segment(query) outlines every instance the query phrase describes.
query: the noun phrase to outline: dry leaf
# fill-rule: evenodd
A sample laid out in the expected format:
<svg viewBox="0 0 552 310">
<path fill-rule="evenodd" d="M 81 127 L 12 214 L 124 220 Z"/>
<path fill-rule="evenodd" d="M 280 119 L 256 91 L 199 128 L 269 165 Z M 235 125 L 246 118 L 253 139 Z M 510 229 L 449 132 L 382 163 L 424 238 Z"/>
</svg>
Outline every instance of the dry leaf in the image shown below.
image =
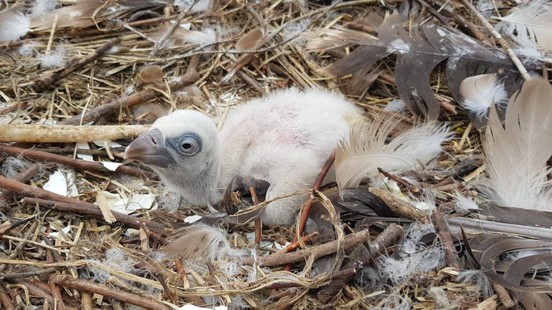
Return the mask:
<svg viewBox="0 0 552 310">
<path fill-rule="evenodd" d="M 156 65 L 150 65 L 142 68 L 136 76 L 136 81 L 140 84 L 150 84 L 161 83 L 163 80 L 163 70 L 160 66 Z"/>
<path fill-rule="evenodd" d="M 243 51 L 254 50 L 258 48 L 261 44 L 264 38 L 264 34 L 261 28 L 257 28 L 250 31 L 244 35 L 236 42 L 235 47 L 238 51 Z"/>
</svg>

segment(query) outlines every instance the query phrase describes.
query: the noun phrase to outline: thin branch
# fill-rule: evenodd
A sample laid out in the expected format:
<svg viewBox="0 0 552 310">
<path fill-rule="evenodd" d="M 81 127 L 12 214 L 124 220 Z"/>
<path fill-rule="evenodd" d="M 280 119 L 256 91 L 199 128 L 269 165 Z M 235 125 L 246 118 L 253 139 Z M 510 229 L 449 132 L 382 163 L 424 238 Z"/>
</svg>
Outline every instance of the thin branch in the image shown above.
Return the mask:
<svg viewBox="0 0 552 310">
<path fill-rule="evenodd" d="M 497 32 L 494 28 L 482 14 L 467 0 L 460 0 L 469 10 L 473 14 L 481 21 L 484 26 L 495 38 L 498 42 L 506 51 L 512 61 L 522 76 L 525 80 L 529 80 L 530 77 L 527 71 L 523 65 L 520 60 L 506 41 L 501 34 Z"/>
<path fill-rule="evenodd" d="M 265 267 L 270 267 L 283 265 L 302 261 L 306 260 L 309 256 L 313 255 L 317 257 L 321 257 L 335 253 L 338 249 L 338 243 L 343 242 L 342 248 L 347 252 L 351 250 L 358 245 L 368 240 L 370 233 L 368 229 L 345 236 L 344 240 L 336 240 L 291 253 L 276 253 L 263 258 L 260 260 L 259 265 Z M 397 234 L 398 235 L 402 234 L 402 228 L 395 224 L 390 224 L 388 229 L 393 232 L 393 235 Z M 379 252 L 378 248 L 382 244 L 371 244 L 370 247 L 375 252 Z"/>
<path fill-rule="evenodd" d="M 349 255 L 350 259 L 342 270 L 362 268 L 362 267 L 371 263 L 376 257 L 385 253 L 387 248 L 395 244 L 403 235 L 403 231 L 402 227 L 392 223 L 371 242 L 369 242 L 369 247 L 367 248 L 360 244 L 355 251 Z M 317 295 L 323 302 L 328 302 L 353 278 L 356 272 L 345 277 L 339 278 L 332 277 L 331 282 L 326 286 L 320 289 Z M 354 252 L 358 252 L 358 255 L 354 256 Z"/>
<path fill-rule="evenodd" d="M 169 309 L 169 307 L 160 302 L 147 297 L 119 290 L 116 290 L 108 286 L 96 284 L 88 281 L 74 278 L 68 275 L 57 275 L 51 278 L 52 282 L 58 285 L 78 290 L 97 294 L 126 303 L 141 307 L 145 309 L 159 310 L 160 309 Z"/>
<path fill-rule="evenodd" d="M 0 125 L 0 142 L 44 143 L 67 143 L 97 141 L 111 141 L 119 139 L 134 138 L 149 129 L 150 125 L 123 125 L 101 126 L 97 125 L 87 126 L 57 125 L 19 124 L 7 124 L 5 125 Z"/>
<path fill-rule="evenodd" d="M 114 172 L 107 168 L 100 162 L 80 160 L 60 155 L 29 149 L 25 149 L 3 144 L 0 144 L 0 153 L 4 153 L 13 156 L 20 156 L 31 159 L 61 164 L 78 169 L 96 172 L 112 173 Z M 118 166 L 115 172 L 141 177 L 146 177 L 153 180 L 157 179 L 157 175 L 151 172 L 139 170 L 139 169 L 127 166 Z"/>
</svg>

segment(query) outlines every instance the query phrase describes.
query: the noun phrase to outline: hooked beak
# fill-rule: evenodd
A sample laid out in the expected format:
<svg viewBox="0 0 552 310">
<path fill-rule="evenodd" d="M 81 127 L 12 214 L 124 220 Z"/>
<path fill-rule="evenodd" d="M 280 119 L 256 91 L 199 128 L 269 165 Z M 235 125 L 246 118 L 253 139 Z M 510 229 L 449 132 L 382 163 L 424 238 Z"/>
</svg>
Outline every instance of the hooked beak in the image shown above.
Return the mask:
<svg viewBox="0 0 552 310">
<path fill-rule="evenodd" d="M 173 162 L 171 155 L 165 147 L 163 134 L 157 129 L 153 129 L 141 135 L 133 141 L 131 143 L 126 149 L 125 154 L 125 160 L 132 161 L 130 160 L 135 160 L 147 165 L 165 168 L 169 166 L 169 164 Z"/>
</svg>

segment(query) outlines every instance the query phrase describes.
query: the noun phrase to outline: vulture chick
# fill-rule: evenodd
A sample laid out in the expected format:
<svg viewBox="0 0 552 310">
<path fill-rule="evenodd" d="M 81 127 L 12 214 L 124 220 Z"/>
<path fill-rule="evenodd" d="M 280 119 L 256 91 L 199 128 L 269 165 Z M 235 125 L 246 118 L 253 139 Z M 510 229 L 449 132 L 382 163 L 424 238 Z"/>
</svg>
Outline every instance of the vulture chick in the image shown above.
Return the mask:
<svg viewBox="0 0 552 310">
<path fill-rule="evenodd" d="M 204 206 L 218 204 L 226 187 L 236 176 L 246 182 L 261 179 L 269 184 L 266 194 L 267 200 L 296 193 L 310 188 L 327 158 L 336 147 L 339 140 L 348 134 L 352 123 L 361 118 L 362 110 L 339 94 L 317 89 L 299 90 L 294 88 L 274 92 L 265 97 L 252 100 L 230 110 L 219 132 L 214 121 L 208 116 L 194 110 L 178 110 L 155 121 L 150 130 L 133 141 L 126 150 L 126 159 L 139 161 L 151 167 L 160 177 L 169 189 L 179 194 L 191 205 Z M 294 222 L 297 211 L 306 199 L 305 195 L 293 195 L 273 201 L 264 209 L 261 218 L 266 225 L 288 225 Z M 326 182 L 333 181 L 335 174 L 331 172 Z"/>
</svg>

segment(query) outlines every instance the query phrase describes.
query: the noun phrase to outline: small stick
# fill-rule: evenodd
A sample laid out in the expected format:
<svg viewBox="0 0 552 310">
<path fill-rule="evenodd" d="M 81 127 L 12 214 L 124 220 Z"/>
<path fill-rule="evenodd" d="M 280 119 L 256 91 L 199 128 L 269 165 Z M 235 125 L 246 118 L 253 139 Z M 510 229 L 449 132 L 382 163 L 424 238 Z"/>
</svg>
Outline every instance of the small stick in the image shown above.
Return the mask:
<svg viewBox="0 0 552 310">
<path fill-rule="evenodd" d="M 54 193 L 37 187 L 34 187 L 0 175 L 0 187 L 10 190 L 22 196 L 35 197 L 69 203 L 86 203 L 79 200 Z"/>
<path fill-rule="evenodd" d="M 38 234 L 38 230 L 37 229 L 39 225 L 38 224 L 39 221 L 30 221 L 30 226 L 21 238 L 23 241 L 18 243 L 16 247 L 11 252 L 8 256 L 7 259 L 12 259 L 18 256 L 23 250 L 27 244 L 27 241 L 37 234 Z M 6 264 L 0 264 L 0 274 L 5 272 L 4 271 L 8 265 Z"/>
<path fill-rule="evenodd" d="M 472 33 L 474 37 L 481 41 L 485 44 L 490 45 L 488 38 L 472 23 L 464 18 L 459 14 L 454 12 L 450 12 L 442 9 L 448 4 L 445 2 L 433 0 L 434 4 L 439 7 L 438 11 L 442 11 L 444 15 L 446 15 L 453 18 L 456 23 L 461 27 Z"/>
<path fill-rule="evenodd" d="M 525 80 L 529 80 L 530 76 L 518 57 L 517 56 L 507 42 L 500 33 L 498 33 L 485 17 L 467 0 L 460 0 L 469 10 L 473 14 L 482 22 L 484 26 L 495 38 L 498 42 L 506 51 L 512 61 L 522 76 Z"/>
<path fill-rule="evenodd" d="M 300 216 L 299 225 L 296 234 L 294 235 L 293 242 L 297 241 L 299 236 L 303 233 L 313 201 L 314 195 L 310 194 L 308 199 L 301 213 L 301 218 Z M 315 191 L 319 190 L 321 186 L 324 179 L 329 171 L 335 160 L 335 156 L 336 154 L 334 150 L 328 158 L 324 164 L 318 176 L 313 185 L 313 190 Z"/>
<path fill-rule="evenodd" d="M 410 191 L 412 193 L 417 193 L 420 191 L 419 188 L 409 182 L 403 178 L 399 176 L 386 171 L 381 168 L 378 168 L 378 171 L 381 173 L 386 177 L 406 187 L 406 189 Z"/>
<path fill-rule="evenodd" d="M 454 183 L 449 184 L 440 186 L 433 186 L 434 191 L 435 190 L 442 191 L 448 191 L 457 190 L 458 188 L 458 184 Z"/>
<path fill-rule="evenodd" d="M 81 292 L 81 299 L 80 301 L 82 306 L 82 310 L 92 310 L 94 309 L 93 306 L 92 294 L 91 294 L 87 292 Z"/>
<path fill-rule="evenodd" d="M 265 95 L 266 93 L 262 87 L 256 82 L 256 80 L 251 77 L 244 72 L 240 70 L 241 71 L 237 71 L 237 73 L 242 80 L 243 80 L 248 84 L 261 95 Z"/>
<path fill-rule="evenodd" d="M 53 305 L 54 303 L 54 299 L 51 294 L 50 289 L 50 287 L 45 287 L 43 288 L 39 286 L 37 282 L 41 282 L 36 280 L 32 278 L 27 278 L 25 279 L 15 279 L 14 282 L 19 284 L 23 286 L 29 291 L 30 295 L 40 298 L 41 298 L 49 302 L 49 303 Z"/>
<path fill-rule="evenodd" d="M 255 219 L 255 242 L 257 245 L 261 243 L 262 237 L 262 222 L 260 218 L 260 217 Z M 252 197 L 252 200 L 254 205 L 258 205 L 259 204 L 259 200 L 255 189 L 252 185 L 250 188 L 249 186 L 249 191 Z"/>
<path fill-rule="evenodd" d="M 452 236 L 450 231 L 446 223 L 440 210 L 437 209 L 432 212 L 431 216 L 436 229 L 439 235 L 445 251 L 445 259 L 447 266 L 456 268 L 460 268 L 460 264 L 458 255 L 454 246 Z"/>
<path fill-rule="evenodd" d="M 59 154 L 75 154 L 75 152 L 85 155 L 102 156 L 107 157 L 108 155 L 106 149 L 80 149 L 80 147 L 77 151 L 75 146 L 64 146 L 60 147 L 33 147 L 33 150 L 36 150 L 48 153 Z M 111 153 L 116 157 L 123 159 L 125 154 L 121 152 L 114 152 L 111 149 Z"/>
<path fill-rule="evenodd" d="M 303 244 L 314 241 L 319 236 L 319 232 L 314 232 L 310 234 L 305 236 L 302 236 L 299 240 L 292 243 L 288 245 L 283 249 L 275 253 L 276 254 L 280 254 L 290 252 L 298 248 Z"/>
<path fill-rule="evenodd" d="M 25 149 L 3 144 L 0 144 L 0 153 L 5 153 L 14 156 L 21 156 L 32 159 L 57 163 L 79 169 L 95 172 L 107 172 L 112 173 L 113 171 L 109 170 L 101 163 L 69 158 L 65 156 L 34 150 Z M 153 173 L 126 166 L 119 166 L 115 172 L 141 177 L 143 176 L 154 180 L 158 177 Z"/>
<path fill-rule="evenodd" d="M 3 234 L 4 234 L 10 230 L 28 222 L 36 218 L 34 217 L 36 216 L 31 216 L 23 220 L 17 219 L 12 222 L 11 220 L 6 221 L 1 224 L 0 225 L 0 238 L 1 238 Z"/>
<path fill-rule="evenodd" d="M 22 104 L 19 102 L 17 103 L 16 103 L 6 106 L 2 108 L 0 108 L 0 115 L 4 115 L 8 113 L 12 112 L 21 108 Z"/>
<path fill-rule="evenodd" d="M 419 2 L 436 18 L 442 23 L 446 25 L 449 21 L 449 18 L 448 18 L 444 16 L 432 7 L 430 4 L 423 0 L 416 0 Z"/>
<path fill-rule="evenodd" d="M 455 181 L 453 177 L 451 176 L 448 177 L 433 185 L 431 186 L 436 187 L 441 187 L 446 185 L 455 184 Z"/>
<path fill-rule="evenodd" d="M 231 68 L 228 72 L 220 81 L 221 85 L 227 84 L 239 70 L 250 62 L 255 58 L 255 54 L 244 54 L 239 57 L 234 63 Z M 268 24 L 264 20 L 250 5 L 246 5 L 247 12 L 255 18 L 261 27 Z M 260 43 L 259 41 L 258 47 L 260 47 L 267 43 L 273 36 L 264 36 Z M 248 78 L 244 78 L 244 75 L 240 76 L 247 82 L 251 82 Z M 261 88 L 261 94 L 264 94 L 264 90 L 263 92 Z M 255 86 L 254 88 L 259 91 Z"/>
<path fill-rule="evenodd" d="M 108 41 L 97 49 L 96 50 L 93 55 L 80 59 L 75 59 L 71 60 L 65 68 L 57 70 L 48 71 L 40 75 L 33 83 L 39 93 L 51 87 L 59 84 L 60 80 L 68 76 L 77 70 L 83 67 L 87 64 L 96 60 L 100 58 L 114 46 L 121 43 L 121 37 L 118 37 Z"/>
<path fill-rule="evenodd" d="M 53 280 L 55 279 L 56 275 L 55 273 L 54 273 L 50 275 L 49 282 L 50 287 L 52 294 L 54 298 L 54 301 L 57 307 L 55 308 L 59 308 L 61 310 L 65 310 L 66 308 L 64 301 L 62 297 L 60 288 L 59 288 Z"/>
<path fill-rule="evenodd" d="M 46 299 L 50 304 L 54 305 L 54 299 L 52 295 L 51 287 L 47 284 L 35 278 L 26 278 L 24 279 L 14 279 L 13 281 L 18 284 L 20 284 L 28 289 L 32 296 L 37 296 L 37 297 Z M 64 300 L 65 304 L 71 306 L 71 309 L 80 309 L 80 303 L 73 299 L 67 298 L 69 299 Z"/>
<path fill-rule="evenodd" d="M 167 306 L 150 298 L 131 293 L 113 289 L 107 286 L 95 284 L 91 282 L 79 279 L 74 279 L 73 277 L 66 275 L 55 275 L 51 280 L 54 284 L 66 287 L 95 294 L 97 294 L 123 302 L 147 309 L 157 310 L 160 309 L 169 309 Z"/>
<path fill-rule="evenodd" d="M 95 125 L 91 126 L 55 125 L 17 124 L 9 124 L 5 125 L 0 125 L 0 142 L 44 143 L 67 143 L 97 141 L 110 141 L 127 138 L 133 138 L 141 134 L 149 129 L 150 125 L 124 125 L 102 126 Z"/>
<path fill-rule="evenodd" d="M 10 179 L 0 175 L 0 187 L 8 189 L 17 193 L 28 197 L 23 199 L 23 203 L 32 203 L 41 205 L 50 208 L 60 210 L 74 212 L 86 216 L 93 216 L 103 221 L 103 216 L 99 207 L 93 204 L 57 194 Z M 114 211 L 112 213 L 118 221 L 132 228 L 139 229 L 143 223 L 151 229 L 158 232 L 162 231 L 162 225 L 149 221 L 145 221 L 132 216 Z M 153 238 L 157 236 L 152 234 Z M 39 199 L 33 198 L 29 197 L 36 197 Z"/>
<path fill-rule="evenodd" d="M 13 302 L 13 301 L 3 288 L 0 285 L 0 305 L 3 306 L 3 309 L 10 310 L 15 310 L 15 305 Z"/>
<path fill-rule="evenodd" d="M 452 16 L 455 21 L 459 26 L 464 28 L 466 29 L 473 34 L 473 36 L 485 44 L 490 45 L 489 40 L 478 28 L 477 26 L 476 26 L 472 23 L 464 18 L 461 14 L 453 13 L 452 12 Z"/>
<path fill-rule="evenodd" d="M 429 218 L 426 214 L 415 208 L 412 205 L 397 198 L 388 192 L 380 189 L 374 188 L 370 188 L 369 191 L 373 194 L 377 196 L 384 201 L 391 211 L 399 216 L 412 220 L 421 222 L 426 224 L 430 222 Z"/>
<path fill-rule="evenodd" d="M 351 234 L 344 237 L 344 241 L 336 240 L 323 244 L 315 246 L 294 252 L 288 253 L 275 253 L 261 259 L 259 265 L 265 267 L 271 267 L 289 264 L 305 260 L 307 258 L 312 255 L 316 258 L 321 257 L 335 253 L 338 249 L 339 242 L 343 242 L 342 247 L 345 252 L 347 252 L 351 250 L 359 244 L 364 242 L 369 239 L 370 234 L 368 230 L 362 230 L 362 231 Z"/>
<path fill-rule="evenodd" d="M 384 253 L 388 247 L 393 245 L 403 236 L 403 228 L 400 226 L 395 224 L 391 224 L 374 239 L 373 241 L 369 242 L 369 247 L 367 250 L 363 245 L 359 245 L 360 249 L 358 258 L 349 260 L 344 269 L 353 268 L 358 265 L 361 266 L 370 264 L 374 259 L 376 257 Z M 329 284 L 319 290 L 317 294 L 318 298 L 324 302 L 328 302 L 353 278 L 355 274 L 350 274 L 349 276 L 338 279 L 333 278 Z"/>
<path fill-rule="evenodd" d="M 47 268 L 45 269 L 40 269 L 32 271 L 26 272 L 18 272 L 14 274 L 8 274 L 6 273 L 0 274 L 0 280 L 10 279 L 21 278 L 33 277 L 39 275 L 46 274 L 54 272 L 57 268 Z"/>
<path fill-rule="evenodd" d="M 495 283 L 492 283 L 493 288 L 503 306 L 507 309 L 511 309 L 515 307 L 516 304 L 512 299 L 509 293 L 504 287 L 499 284 Z"/>
<path fill-rule="evenodd" d="M 306 203 L 301 212 L 297 230 L 293 238 L 291 243 L 296 243 L 303 232 L 307 222 L 309 213 L 313 203 L 314 195 L 311 193 L 308 198 Z M 335 160 L 336 153 L 335 149 L 330 155 L 324 164 L 318 176 L 313 185 L 313 191 L 319 190 L 325 177 L 329 171 Z M 288 271 L 291 269 L 291 265 L 287 265 L 284 270 Z"/>
<path fill-rule="evenodd" d="M 24 183 L 31 179 L 31 178 L 35 176 L 39 169 L 39 165 L 37 164 L 33 164 L 22 172 L 15 176 L 13 179 L 19 182 Z M 6 190 L 4 190 L 0 196 L 0 207 L 6 203 L 7 203 L 9 199 L 13 196 L 13 192 Z M 0 236 L 2 233 L 1 228 L 0 230 Z"/>
<path fill-rule="evenodd" d="M 78 115 L 60 122 L 59 124 L 68 125 L 77 125 L 85 123 L 95 122 L 102 118 L 115 113 L 121 109 L 129 108 L 138 104 L 146 102 L 155 98 L 161 93 L 157 89 L 164 89 L 166 84 L 155 84 L 155 87 L 144 89 L 129 96 L 125 96 L 112 102 L 105 104 L 87 112 L 83 115 Z M 199 74 L 194 70 L 190 71 L 187 71 L 179 80 L 168 83 L 169 89 L 173 92 L 193 83 L 199 78 Z"/>
</svg>

